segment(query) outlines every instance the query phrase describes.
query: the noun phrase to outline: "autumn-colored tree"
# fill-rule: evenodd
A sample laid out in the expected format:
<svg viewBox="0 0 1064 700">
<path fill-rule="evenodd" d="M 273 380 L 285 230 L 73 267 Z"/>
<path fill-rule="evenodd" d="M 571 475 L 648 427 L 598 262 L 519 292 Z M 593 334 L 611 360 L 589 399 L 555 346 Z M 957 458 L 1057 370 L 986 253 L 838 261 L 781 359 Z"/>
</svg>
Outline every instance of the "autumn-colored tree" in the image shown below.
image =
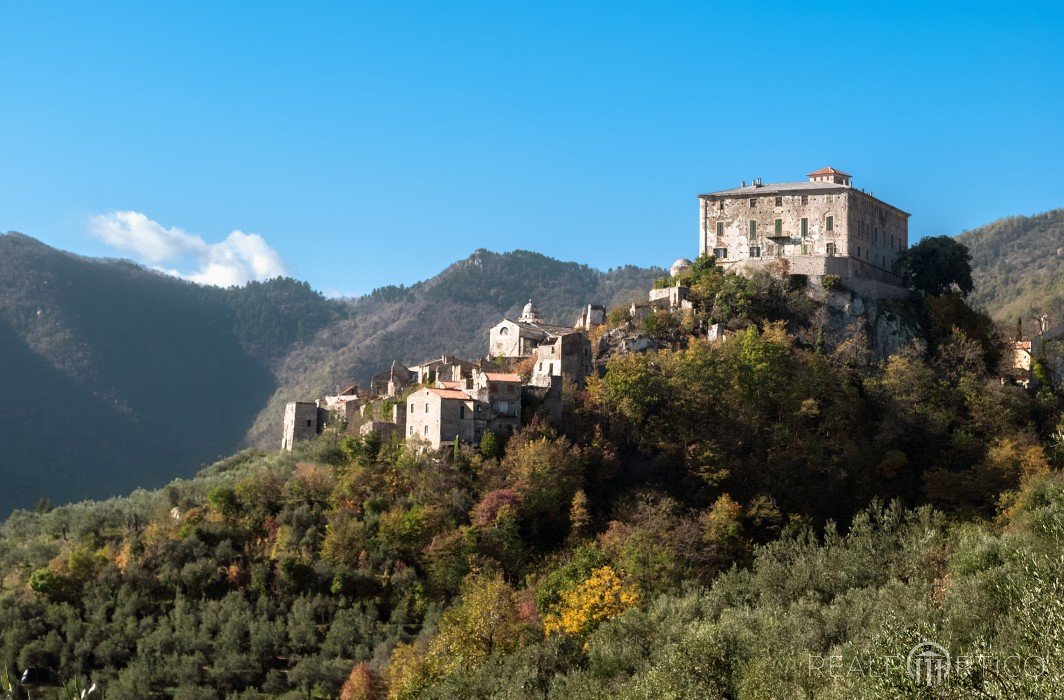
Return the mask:
<svg viewBox="0 0 1064 700">
<path fill-rule="evenodd" d="M 520 510 L 522 530 L 528 543 L 540 546 L 548 546 L 564 539 L 569 527 L 568 512 L 557 504 L 570 502 L 583 480 L 584 461 L 580 450 L 566 438 L 557 436 L 553 429 L 530 426 L 513 436 L 500 466 L 512 486 L 521 496 Z"/>
<path fill-rule="evenodd" d="M 366 661 L 355 666 L 342 688 L 340 696 L 341 700 L 380 700 L 384 694 L 384 686 L 378 673 Z"/>
<path fill-rule="evenodd" d="M 389 700 L 405 700 L 417 697 L 420 691 L 432 682 L 433 676 L 427 654 L 427 643 L 419 639 L 412 643 L 402 643 L 393 648 L 384 676 L 387 686 Z"/>
<path fill-rule="evenodd" d="M 494 654 L 504 654 L 514 651 L 520 644 L 520 623 L 517 612 L 514 592 L 498 573 L 473 573 L 464 583 L 458 604 L 450 608 L 441 616 L 436 635 L 429 643 L 428 657 L 435 673 L 443 675 L 462 669 L 474 668 Z"/>
<path fill-rule="evenodd" d="M 639 592 L 637 587 L 627 582 L 610 566 L 605 566 L 593 571 L 590 577 L 575 589 L 563 592 L 561 606 L 557 612 L 548 614 L 543 617 L 544 629 L 548 635 L 558 633 L 570 635 L 576 635 L 589 631 L 602 621 L 619 615 L 639 602 Z"/>
<path fill-rule="evenodd" d="M 588 508 L 589 504 L 588 498 L 582 489 L 576 491 L 571 501 L 569 518 L 570 520 L 570 538 L 577 539 L 584 537 L 588 534 L 591 522 L 591 516 Z"/>
</svg>

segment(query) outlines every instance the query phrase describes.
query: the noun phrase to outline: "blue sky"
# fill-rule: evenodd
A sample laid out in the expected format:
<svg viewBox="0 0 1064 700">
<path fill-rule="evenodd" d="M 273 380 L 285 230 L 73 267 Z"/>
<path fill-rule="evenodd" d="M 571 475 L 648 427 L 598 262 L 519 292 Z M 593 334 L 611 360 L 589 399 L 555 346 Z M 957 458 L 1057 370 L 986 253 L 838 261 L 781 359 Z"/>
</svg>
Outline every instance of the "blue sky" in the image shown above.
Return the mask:
<svg viewBox="0 0 1064 700">
<path fill-rule="evenodd" d="M 225 282 L 286 271 L 329 293 L 361 294 L 383 284 L 417 282 L 480 247 L 496 250 L 527 249 L 605 269 L 629 263 L 662 265 L 697 252 L 697 193 L 736 186 L 740 180 L 789 181 L 829 164 L 854 174 L 854 184 L 912 213 L 911 236 L 952 234 L 1009 214 L 1031 214 L 1064 205 L 1064 10 L 1055 3 L 850 3 L 289 3 L 4 3 L 0 16 L 0 230 L 19 230 L 59 247 L 90 255 L 122 255 L 199 280 Z"/>
</svg>

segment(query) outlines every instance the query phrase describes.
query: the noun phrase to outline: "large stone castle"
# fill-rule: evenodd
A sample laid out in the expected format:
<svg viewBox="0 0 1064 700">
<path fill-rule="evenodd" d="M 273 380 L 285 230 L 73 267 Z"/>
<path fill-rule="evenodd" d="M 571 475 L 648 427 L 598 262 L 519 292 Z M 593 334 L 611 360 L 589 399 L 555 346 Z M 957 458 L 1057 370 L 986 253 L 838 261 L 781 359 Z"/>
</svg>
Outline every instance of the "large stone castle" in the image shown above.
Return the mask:
<svg viewBox="0 0 1064 700">
<path fill-rule="evenodd" d="M 755 180 L 737 188 L 700 195 L 700 253 L 715 255 L 718 264 L 726 269 L 747 270 L 774 265 L 785 259 L 790 274 L 817 276 L 829 274 L 845 278 L 867 279 L 893 285 L 899 282 L 893 270 L 894 261 L 908 246 L 908 213 L 853 187 L 851 176 L 828 166 L 808 174 L 808 181 L 768 184 Z"/>
</svg>

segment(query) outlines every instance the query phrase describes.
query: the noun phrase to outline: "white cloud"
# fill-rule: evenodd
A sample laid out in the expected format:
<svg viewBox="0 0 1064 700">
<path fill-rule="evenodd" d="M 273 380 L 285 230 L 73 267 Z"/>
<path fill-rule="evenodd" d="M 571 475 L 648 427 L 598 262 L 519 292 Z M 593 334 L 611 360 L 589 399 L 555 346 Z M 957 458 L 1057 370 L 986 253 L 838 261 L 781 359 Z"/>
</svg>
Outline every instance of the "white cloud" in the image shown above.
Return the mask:
<svg viewBox="0 0 1064 700">
<path fill-rule="evenodd" d="M 202 284 L 221 286 L 240 285 L 252 280 L 264 280 L 287 274 L 287 267 L 277 252 L 259 235 L 235 230 L 221 243 L 208 243 L 199 236 L 176 227 L 166 228 L 142 213 L 131 211 L 118 211 L 92 217 L 89 223 L 91 232 L 106 244 L 130 254 L 138 260 L 165 272 Z M 189 271 L 159 267 L 162 263 L 185 268 Z"/>
</svg>

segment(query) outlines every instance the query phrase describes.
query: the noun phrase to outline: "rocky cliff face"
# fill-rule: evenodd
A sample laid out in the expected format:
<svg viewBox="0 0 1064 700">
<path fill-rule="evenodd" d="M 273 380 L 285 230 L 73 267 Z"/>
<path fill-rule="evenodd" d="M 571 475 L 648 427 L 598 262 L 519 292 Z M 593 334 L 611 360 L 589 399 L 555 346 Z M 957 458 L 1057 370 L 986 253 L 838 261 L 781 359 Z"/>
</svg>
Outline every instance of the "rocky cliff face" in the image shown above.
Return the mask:
<svg viewBox="0 0 1064 700">
<path fill-rule="evenodd" d="M 820 290 L 827 315 L 825 334 L 844 335 L 856 325 L 863 325 L 868 337 L 869 347 L 875 360 L 882 360 L 897 352 L 903 346 L 920 336 L 920 326 L 913 303 L 907 299 L 890 298 L 880 299 L 863 296 L 854 291 L 844 289 L 835 291 Z M 814 299 L 818 295 L 813 291 Z"/>
<path fill-rule="evenodd" d="M 821 305 L 813 326 L 821 326 L 830 348 L 863 332 L 866 338 L 871 361 L 883 361 L 922 334 L 917 308 L 911 298 L 898 289 L 847 289 L 827 290 L 817 284 L 810 284 L 806 290 L 812 300 Z M 596 364 L 601 372 L 611 357 L 634 352 L 643 352 L 673 345 L 686 346 L 688 335 L 678 332 L 675 337 L 666 340 L 656 339 L 647 333 L 640 322 L 635 321 L 603 332 L 594 344 Z M 697 335 L 711 340 L 724 339 L 736 330 L 716 323 L 708 329 L 703 328 Z M 808 330 L 798 332 L 809 344 L 813 342 L 813 332 Z"/>
</svg>

